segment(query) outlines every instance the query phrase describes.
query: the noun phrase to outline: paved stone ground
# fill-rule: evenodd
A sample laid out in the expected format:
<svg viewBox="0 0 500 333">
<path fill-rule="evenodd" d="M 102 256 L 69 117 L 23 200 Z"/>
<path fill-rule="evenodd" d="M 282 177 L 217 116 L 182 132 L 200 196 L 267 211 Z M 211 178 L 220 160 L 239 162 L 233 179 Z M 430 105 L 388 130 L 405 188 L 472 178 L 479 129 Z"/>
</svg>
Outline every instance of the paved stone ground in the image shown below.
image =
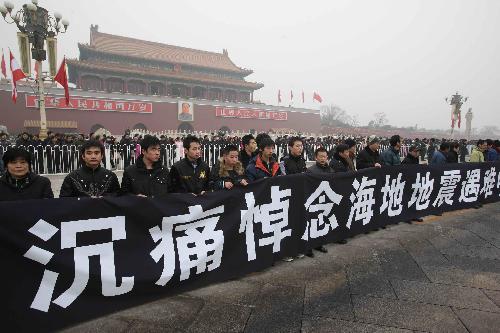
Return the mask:
<svg viewBox="0 0 500 333">
<path fill-rule="evenodd" d="M 65 332 L 306 332 L 500 332 L 500 203 L 494 203 L 477 210 L 465 210 L 445 214 L 441 217 L 427 217 L 423 223 L 394 225 L 382 230 L 350 239 L 347 245 L 328 245 L 329 254 L 317 253 L 315 258 L 298 259 L 290 263 L 279 262 L 273 267 L 240 279 L 214 285 L 119 312 L 66 330 Z"/>
</svg>

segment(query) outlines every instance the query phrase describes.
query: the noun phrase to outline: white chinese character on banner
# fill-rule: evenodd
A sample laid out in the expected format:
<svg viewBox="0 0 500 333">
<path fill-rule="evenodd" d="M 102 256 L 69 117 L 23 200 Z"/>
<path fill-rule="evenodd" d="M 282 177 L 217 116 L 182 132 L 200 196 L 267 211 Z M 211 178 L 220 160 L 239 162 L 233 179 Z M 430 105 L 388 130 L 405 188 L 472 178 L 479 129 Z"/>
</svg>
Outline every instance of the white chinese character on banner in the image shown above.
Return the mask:
<svg viewBox="0 0 500 333">
<path fill-rule="evenodd" d="M 493 189 L 495 185 L 496 174 L 495 167 L 491 167 L 491 169 L 486 171 L 483 181 L 483 186 L 480 192 L 482 195 L 483 193 L 485 199 L 492 195 L 493 195 Z"/>
<path fill-rule="evenodd" d="M 307 221 L 306 229 L 301 239 L 305 240 L 317 238 L 324 236 L 331 230 L 333 230 L 338 227 L 338 223 L 334 214 L 332 214 L 332 209 L 334 204 L 339 205 L 343 196 L 338 194 L 331 189 L 328 181 L 322 181 L 316 190 L 309 197 L 304 205 L 306 209 L 309 213 L 317 213 L 317 217 Z M 317 203 L 313 203 L 316 201 L 317 199 Z"/>
<path fill-rule="evenodd" d="M 125 103 L 123 102 L 116 102 L 115 104 L 115 108 L 116 110 L 120 110 L 124 111 L 125 109 Z"/>
<path fill-rule="evenodd" d="M 78 102 L 78 108 L 87 109 L 87 100 L 83 99 L 79 99 L 77 100 Z"/>
<path fill-rule="evenodd" d="M 458 183 L 460 182 L 461 178 L 460 170 L 449 170 L 444 172 L 442 177 L 441 175 L 441 186 L 439 189 L 438 195 L 433 203 L 433 207 L 440 207 L 445 203 L 449 205 L 453 205 L 453 196 Z"/>
<path fill-rule="evenodd" d="M 410 200 L 407 207 L 411 207 L 414 203 L 417 210 L 422 210 L 427 209 L 430 202 L 430 197 L 432 193 L 434 186 L 434 179 L 430 179 L 430 172 L 427 172 L 425 177 L 421 176 L 420 173 L 417 173 L 416 181 L 412 186 L 413 192 Z"/>
<path fill-rule="evenodd" d="M 104 101 L 103 104 L 103 109 L 106 110 L 112 110 L 114 109 L 113 102 L 109 101 Z"/>
<path fill-rule="evenodd" d="M 239 233 L 245 232 L 247 249 L 248 261 L 256 260 L 256 256 L 254 232 L 254 223 L 260 223 L 262 227 L 262 234 L 272 234 L 259 239 L 258 246 L 261 247 L 273 244 L 273 253 L 279 252 L 281 248 L 281 241 L 286 237 L 291 237 L 291 230 L 288 226 L 289 197 L 291 196 L 291 189 L 280 190 L 278 186 L 271 186 L 271 203 L 258 206 L 255 205 L 255 198 L 252 192 L 245 194 L 247 210 L 241 210 L 241 219 Z"/>
<path fill-rule="evenodd" d="M 147 104 L 143 103 L 142 102 L 139 106 L 139 112 L 145 112 L 147 109 Z"/>
<path fill-rule="evenodd" d="M 382 204 L 380 208 L 380 213 L 384 212 L 387 208 L 388 216 L 390 217 L 397 216 L 401 214 L 403 206 L 402 204 L 403 194 L 404 188 L 406 183 L 405 181 L 401 182 L 402 173 L 399 173 L 397 178 L 391 180 L 390 175 L 386 175 L 386 181 L 384 187 L 382 187 L 383 200 Z"/>
<path fill-rule="evenodd" d="M 462 182 L 461 193 L 459 198 L 459 202 L 464 202 L 468 203 L 477 201 L 479 196 L 480 188 L 480 169 L 474 169 L 469 171 L 468 169 L 466 179 Z"/>
<path fill-rule="evenodd" d="M 172 278 L 175 268 L 175 249 L 173 233 L 182 231 L 183 235 L 176 238 L 181 275 L 180 276 L 181 281 L 190 278 L 191 268 L 196 268 L 196 274 L 201 274 L 207 270 L 211 271 L 219 267 L 221 263 L 224 240 L 223 230 L 215 230 L 221 214 L 225 211 L 223 205 L 203 212 L 201 205 L 189 206 L 189 214 L 166 217 L 163 218 L 161 228 L 156 226 L 148 230 L 155 243 L 159 242 L 150 254 L 154 261 L 158 263 L 163 257 L 163 268 L 162 273 L 156 284 L 163 286 Z"/>
<path fill-rule="evenodd" d="M 96 110 L 100 110 L 101 109 L 101 105 L 99 100 L 92 100 L 92 106 L 91 108 Z"/>
<path fill-rule="evenodd" d="M 72 304 L 85 289 L 89 280 L 89 258 L 93 256 L 99 256 L 100 260 L 102 292 L 103 296 L 115 296 L 130 292 L 134 284 L 134 277 L 121 277 L 122 283 L 117 286 L 115 267 L 113 242 L 126 239 L 125 220 L 124 216 L 64 222 L 61 223 L 61 249 L 67 249 L 74 248 L 75 275 L 71 286 L 52 302 L 52 298 L 55 286 L 59 273 L 46 269 L 36 295 L 30 307 L 47 313 L 51 302 L 65 308 Z M 83 246 L 76 246 L 77 237 L 79 233 L 111 229 L 112 242 Z M 59 229 L 44 220 L 40 220 L 28 231 L 46 242 L 53 237 Z M 24 255 L 28 259 L 36 261 L 44 265 L 48 264 L 54 254 L 36 246 L 32 246 Z"/>
<path fill-rule="evenodd" d="M 357 221 L 362 220 L 363 224 L 364 225 L 368 224 L 373 216 L 373 210 L 372 206 L 375 204 L 374 193 L 374 188 L 372 187 L 376 185 L 376 179 L 369 180 L 368 177 L 362 177 L 361 183 L 355 178 L 352 185 L 356 192 L 350 195 L 350 200 L 352 205 L 346 227 L 350 229 L 352 221 Z"/>
</svg>

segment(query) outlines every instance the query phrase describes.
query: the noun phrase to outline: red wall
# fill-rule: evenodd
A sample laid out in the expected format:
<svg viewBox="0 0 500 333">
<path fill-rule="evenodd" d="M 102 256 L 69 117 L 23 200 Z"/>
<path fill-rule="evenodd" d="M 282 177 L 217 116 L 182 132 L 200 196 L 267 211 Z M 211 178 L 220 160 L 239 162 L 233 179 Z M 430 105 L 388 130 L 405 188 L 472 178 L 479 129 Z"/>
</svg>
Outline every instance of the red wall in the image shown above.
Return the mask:
<svg viewBox="0 0 500 333">
<path fill-rule="evenodd" d="M 142 123 L 151 131 L 174 130 L 182 123 L 177 120 L 177 102 L 154 102 L 154 98 L 150 98 L 153 103 L 153 110 L 151 114 L 118 112 L 105 112 L 78 110 L 46 109 L 47 120 L 65 120 L 78 122 L 78 128 L 75 132 L 89 133 L 92 126 L 96 124 L 101 124 L 112 133 L 116 135 L 122 134 L 125 128 L 132 128 L 135 124 Z M 288 111 L 288 117 L 287 121 L 227 118 L 215 117 L 215 105 L 200 105 L 194 100 L 194 122 L 190 122 L 196 131 L 205 130 L 216 130 L 225 125 L 232 130 L 247 130 L 254 129 L 258 131 L 268 131 L 273 128 L 289 128 L 308 133 L 320 133 L 320 119 L 319 112 L 308 111 L 300 112 L 293 112 L 288 108 L 282 108 L 278 111 Z M 14 133 L 24 131 L 24 120 L 40 120 L 38 109 L 34 108 L 26 108 L 25 93 L 19 91 L 17 104 L 12 103 L 10 91 L 0 90 L 0 124 L 7 126 L 9 132 Z M 131 99 L 127 94 L 122 97 L 113 96 L 103 93 L 100 97 L 108 99 Z M 217 103 L 209 101 L 197 102 L 200 103 Z M 76 93 L 72 91 L 72 96 L 78 97 Z M 269 106 L 261 105 L 263 110 Z M 80 95 L 87 96 L 82 91 Z M 68 130 L 65 132 L 74 132 L 74 130 Z"/>
</svg>

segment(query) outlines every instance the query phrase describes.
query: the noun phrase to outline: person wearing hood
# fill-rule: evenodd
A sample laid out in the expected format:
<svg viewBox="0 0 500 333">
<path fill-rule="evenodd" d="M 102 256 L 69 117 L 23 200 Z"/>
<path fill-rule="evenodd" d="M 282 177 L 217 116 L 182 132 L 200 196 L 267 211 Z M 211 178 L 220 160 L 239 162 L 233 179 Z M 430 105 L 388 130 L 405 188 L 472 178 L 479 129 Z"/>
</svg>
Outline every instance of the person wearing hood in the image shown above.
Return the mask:
<svg viewBox="0 0 500 333">
<path fill-rule="evenodd" d="M 354 165 L 350 157 L 350 153 L 349 146 L 345 144 L 339 144 L 335 149 L 335 153 L 330 163 L 330 167 L 334 173 L 343 172 L 355 171 Z"/>
<path fill-rule="evenodd" d="M 209 181 L 210 169 L 207 163 L 202 160 L 201 156 L 202 152 L 201 148 L 200 141 L 196 136 L 188 135 L 183 141 L 183 148 L 185 157 L 173 165 L 170 171 L 169 182 L 172 188 L 171 192 L 180 193 L 191 193 L 195 195 L 204 195 L 209 189 Z"/>
<path fill-rule="evenodd" d="M 122 179 L 121 189 L 120 194 L 131 194 L 144 197 L 155 197 L 169 193 L 168 178 L 169 180 L 169 169 L 162 165 L 160 158 L 160 140 L 156 137 L 147 134 L 141 141 L 141 152 L 135 164 L 127 167 L 124 172 Z"/>
<path fill-rule="evenodd" d="M 380 142 L 377 137 L 372 137 L 369 141 L 367 146 L 362 150 L 359 153 L 356 160 L 356 166 L 357 170 L 368 168 L 376 167 L 380 168 L 381 167 L 379 155 Z"/>
<path fill-rule="evenodd" d="M 399 135 L 393 135 L 390 139 L 390 147 L 383 151 L 380 155 L 380 160 L 382 165 L 387 166 L 394 166 L 399 165 L 401 164 L 400 153 L 401 143 L 401 139 Z"/>
<path fill-rule="evenodd" d="M 31 172 L 31 154 L 26 150 L 19 148 L 11 148 L 4 153 L 2 160 L 6 168 L 6 172 L 0 179 L 0 201 L 9 201 L 33 199 L 45 199 L 54 198 L 50 180 L 45 177 L 37 175 Z"/>
</svg>

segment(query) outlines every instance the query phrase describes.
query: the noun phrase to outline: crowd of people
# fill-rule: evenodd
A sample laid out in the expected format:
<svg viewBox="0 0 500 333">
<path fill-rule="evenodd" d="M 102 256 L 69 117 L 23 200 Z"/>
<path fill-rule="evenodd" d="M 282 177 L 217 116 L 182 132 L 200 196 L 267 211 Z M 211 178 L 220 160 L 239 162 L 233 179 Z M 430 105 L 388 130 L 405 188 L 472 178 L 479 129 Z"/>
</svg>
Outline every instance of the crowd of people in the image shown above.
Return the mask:
<svg viewBox="0 0 500 333">
<path fill-rule="evenodd" d="M 162 163 L 161 154 L 162 139 L 147 134 L 138 141 L 140 153 L 135 162 L 126 167 L 120 184 L 116 174 L 102 166 L 105 149 L 104 143 L 95 137 L 82 142 L 78 153 L 81 161 L 80 167 L 66 175 L 62 184 L 59 197 L 85 197 L 98 198 L 106 196 L 133 195 L 144 197 L 159 197 L 168 193 L 190 193 L 199 196 L 211 191 L 230 190 L 237 187 L 243 187 L 260 179 L 300 173 L 314 173 L 318 174 L 348 172 L 369 168 L 381 168 L 403 164 L 420 164 L 424 141 L 416 141 L 411 145 L 405 158 L 401 159 L 400 150 L 404 141 L 398 134 L 388 139 L 389 147 L 379 153 L 381 141 L 378 137 L 369 137 L 364 148 L 357 151 L 358 141 L 351 138 L 334 140 L 335 147 L 333 151 L 328 151 L 324 145 L 319 144 L 313 153 L 315 163 L 308 168 L 304 154 L 305 139 L 295 136 L 286 138 L 288 154 L 279 160 L 275 152 L 276 145 L 284 143 L 282 137 L 275 141 L 266 132 L 255 136 L 249 134 L 226 144 L 217 162 L 210 167 L 203 158 L 202 151 L 203 139 L 190 135 L 183 138 L 182 144 L 184 157 L 175 163 L 170 168 Z M 29 151 L 21 147 L 11 147 L 1 156 L 6 169 L 0 180 L 0 201 L 54 198 L 50 180 L 33 172 L 32 167 L 33 160 Z M 438 147 L 432 139 L 429 144 L 425 144 L 426 152 L 430 164 L 456 163 L 462 160 L 460 143 L 442 141 Z M 478 140 L 470 155 L 470 162 L 499 161 L 500 146 L 498 141 Z M 315 250 L 326 252 L 326 248 L 320 247 Z M 315 256 L 311 250 L 306 255 Z M 20 139 L 25 141 L 24 134 Z M 127 140 L 126 134 L 122 140 Z M 288 261 L 293 258 L 284 258 Z"/>
</svg>

